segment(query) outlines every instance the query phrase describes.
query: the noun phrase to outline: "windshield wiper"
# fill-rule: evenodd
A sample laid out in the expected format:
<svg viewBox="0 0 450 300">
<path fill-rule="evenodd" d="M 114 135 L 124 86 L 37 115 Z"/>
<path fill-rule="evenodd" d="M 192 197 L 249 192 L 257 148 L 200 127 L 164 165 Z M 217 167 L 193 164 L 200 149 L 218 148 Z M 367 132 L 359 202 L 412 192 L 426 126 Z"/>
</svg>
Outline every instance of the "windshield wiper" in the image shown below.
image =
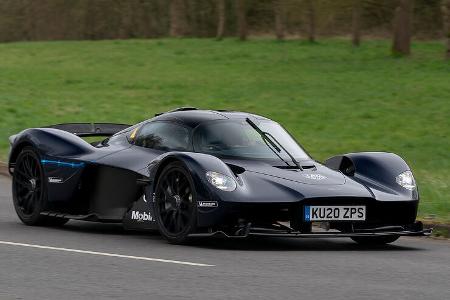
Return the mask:
<svg viewBox="0 0 450 300">
<path fill-rule="evenodd" d="M 271 134 L 267 132 L 262 131 L 253 121 L 248 118 L 246 118 L 246 122 L 254 129 L 258 132 L 265 142 L 266 141 L 270 143 L 270 144 L 276 151 L 281 152 L 281 149 L 287 154 L 298 169 L 303 170 L 303 169 L 299 163 L 294 157 L 293 155 L 289 153 L 277 139 Z M 284 161 L 284 159 L 277 153 L 275 153 L 278 157 Z M 279 146 L 279 147 L 274 143 L 276 142 Z M 269 148 L 272 150 L 271 146 Z"/>
<path fill-rule="evenodd" d="M 281 150 L 271 139 L 266 136 L 266 134 L 249 119 L 247 117 L 247 121 L 250 125 L 253 128 L 259 133 L 264 142 L 271 151 L 282 161 L 288 166 L 290 166 L 290 164 L 284 159 L 280 156 L 279 152 L 281 152 Z"/>
</svg>

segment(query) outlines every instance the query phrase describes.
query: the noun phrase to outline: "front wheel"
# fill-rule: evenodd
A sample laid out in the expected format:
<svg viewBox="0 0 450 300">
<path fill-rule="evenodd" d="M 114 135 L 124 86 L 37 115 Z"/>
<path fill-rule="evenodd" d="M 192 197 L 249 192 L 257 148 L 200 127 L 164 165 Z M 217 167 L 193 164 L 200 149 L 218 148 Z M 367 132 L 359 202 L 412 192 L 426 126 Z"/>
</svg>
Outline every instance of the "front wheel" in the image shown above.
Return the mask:
<svg viewBox="0 0 450 300">
<path fill-rule="evenodd" d="M 399 237 L 398 235 L 388 235 L 386 236 L 373 236 L 364 237 L 366 236 L 355 237 L 351 237 L 351 239 L 359 244 L 364 245 L 374 245 L 372 246 L 379 245 L 383 245 L 392 243 L 396 241 Z"/>
<path fill-rule="evenodd" d="M 196 194 L 192 178 L 182 163 L 178 162 L 173 162 L 166 166 L 157 180 L 155 191 L 155 216 L 158 226 L 160 232 L 169 242 L 177 244 L 186 242 L 189 234 L 195 230 L 196 226 L 197 209 L 196 204 Z"/>
</svg>

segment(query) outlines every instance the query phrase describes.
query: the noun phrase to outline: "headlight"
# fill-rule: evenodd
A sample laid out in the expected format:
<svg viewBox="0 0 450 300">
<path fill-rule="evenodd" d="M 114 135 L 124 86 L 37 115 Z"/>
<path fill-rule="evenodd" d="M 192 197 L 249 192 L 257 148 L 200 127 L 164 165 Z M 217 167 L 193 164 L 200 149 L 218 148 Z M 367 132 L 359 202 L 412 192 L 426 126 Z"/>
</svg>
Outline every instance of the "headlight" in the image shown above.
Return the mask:
<svg viewBox="0 0 450 300">
<path fill-rule="evenodd" d="M 210 183 L 217 188 L 224 191 L 234 191 L 236 188 L 236 181 L 232 178 L 223 174 L 216 172 L 212 171 L 208 171 L 207 173 L 206 171 L 206 177 L 209 183 Z"/>
<path fill-rule="evenodd" d="M 405 189 L 412 190 L 416 188 L 416 185 L 414 177 L 411 171 L 405 171 L 397 176 L 396 178 L 396 182 L 401 186 L 405 188 Z"/>
</svg>

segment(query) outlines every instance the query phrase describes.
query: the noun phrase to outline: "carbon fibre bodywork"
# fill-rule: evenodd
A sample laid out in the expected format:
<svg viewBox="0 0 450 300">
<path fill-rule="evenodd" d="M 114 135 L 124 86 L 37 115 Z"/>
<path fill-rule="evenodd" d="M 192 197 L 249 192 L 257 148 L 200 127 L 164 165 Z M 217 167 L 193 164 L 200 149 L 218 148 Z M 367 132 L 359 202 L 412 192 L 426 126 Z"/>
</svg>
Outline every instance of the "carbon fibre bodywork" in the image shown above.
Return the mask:
<svg viewBox="0 0 450 300">
<path fill-rule="evenodd" d="M 10 173 L 14 172 L 15 160 L 23 147 L 30 146 L 38 151 L 44 171 L 48 197 L 46 209 L 42 214 L 80 220 L 107 222 L 122 222 L 128 229 L 158 229 L 154 217 L 154 188 L 162 169 L 173 161 L 180 161 L 191 175 L 194 182 L 197 198 L 197 235 L 211 235 L 221 231 L 228 236 L 245 236 L 251 234 L 254 228 L 264 228 L 271 231 L 263 234 L 311 235 L 311 223 L 304 220 L 303 208 L 308 205 L 363 205 L 367 207 L 367 219 L 363 222 L 330 222 L 329 227 L 345 235 L 362 234 L 362 230 L 375 230 L 387 226 L 399 234 L 427 234 L 420 227 L 414 226 L 419 198 L 417 189 L 408 190 L 396 183 L 396 176 L 411 169 L 402 158 L 392 153 L 376 152 L 350 153 L 331 158 L 322 164 L 311 159 L 300 160 L 301 169 L 283 167 L 273 161 L 250 159 L 222 158 L 207 154 L 194 152 L 164 151 L 137 146 L 130 142 L 130 134 L 149 122 L 173 122 L 193 129 L 203 123 L 217 120 L 250 118 L 265 119 L 260 116 L 244 113 L 191 110 L 182 110 L 162 114 L 150 120 L 131 126 L 108 124 L 76 127 L 59 124 L 53 128 L 34 128 L 25 130 L 10 138 L 11 148 L 9 163 Z M 208 170 L 229 176 L 237 182 L 236 189 L 231 192 L 219 190 L 208 183 L 205 174 Z M 103 135 L 110 137 L 105 140 L 89 144 L 79 136 Z"/>
</svg>

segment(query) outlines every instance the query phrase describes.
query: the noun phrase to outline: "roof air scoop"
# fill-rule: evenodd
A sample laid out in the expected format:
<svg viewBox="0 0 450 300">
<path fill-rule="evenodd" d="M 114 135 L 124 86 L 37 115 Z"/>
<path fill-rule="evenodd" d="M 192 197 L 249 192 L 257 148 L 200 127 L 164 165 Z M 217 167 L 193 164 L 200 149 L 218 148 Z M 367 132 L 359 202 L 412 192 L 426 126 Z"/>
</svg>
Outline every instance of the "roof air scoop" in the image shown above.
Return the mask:
<svg viewBox="0 0 450 300">
<path fill-rule="evenodd" d="M 179 107 L 181 108 L 177 108 L 166 112 L 156 113 L 155 116 L 159 116 L 163 114 L 168 113 L 184 111 L 198 110 L 198 108 L 192 107 Z"/>
</svg>

